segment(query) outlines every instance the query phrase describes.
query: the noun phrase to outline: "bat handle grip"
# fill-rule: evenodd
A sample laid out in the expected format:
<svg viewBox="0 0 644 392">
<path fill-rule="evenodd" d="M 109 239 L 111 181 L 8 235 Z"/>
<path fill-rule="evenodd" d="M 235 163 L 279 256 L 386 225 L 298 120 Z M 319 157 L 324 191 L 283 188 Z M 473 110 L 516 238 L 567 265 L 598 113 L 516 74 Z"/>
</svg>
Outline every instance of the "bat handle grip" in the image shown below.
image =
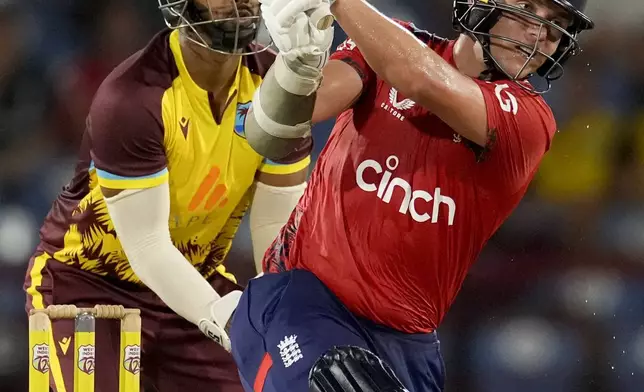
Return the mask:
<svg viewBox="0 0 644 392">
<path fill-rule="evenodd" d="M 312 24 L 319 30 L 325 30 L 329 28 L 334 23 L 334 18 L 330 10 L 330 4 L 325 2 L 321 5 L 315 9 L 307 13 L 310 19 Z"/>
</svg>

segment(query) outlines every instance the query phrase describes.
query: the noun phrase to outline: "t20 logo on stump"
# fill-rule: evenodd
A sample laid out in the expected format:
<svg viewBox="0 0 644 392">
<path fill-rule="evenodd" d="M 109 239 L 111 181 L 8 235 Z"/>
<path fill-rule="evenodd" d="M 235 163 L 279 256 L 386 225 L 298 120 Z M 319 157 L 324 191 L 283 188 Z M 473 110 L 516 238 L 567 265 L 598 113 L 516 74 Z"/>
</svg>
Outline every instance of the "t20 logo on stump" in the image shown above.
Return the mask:
<svg viewBox="0 0 644 392">
<path fill-rule="evenodd" d="M 33 355 L 32 366 L 38 371 L 42 373 L 46 373 L 50 368 L 49 355 L 49 344 L 37 344 L 32 347 L 33 351 Z"/>
<path fill-rule="evenodd" d="M 78 369 L 87 374 L 92 374 L 95 369 L 95 346 L 91 345 L 83 345 L 78 348 Z"/>
<path fill-rule="evenodd" d="M 140 371 L 140 346 L 136 345 L 129 345 L 124 348 L 123 365 L 125 370 L 133 374 L 138 374 Z"/>
</svg>

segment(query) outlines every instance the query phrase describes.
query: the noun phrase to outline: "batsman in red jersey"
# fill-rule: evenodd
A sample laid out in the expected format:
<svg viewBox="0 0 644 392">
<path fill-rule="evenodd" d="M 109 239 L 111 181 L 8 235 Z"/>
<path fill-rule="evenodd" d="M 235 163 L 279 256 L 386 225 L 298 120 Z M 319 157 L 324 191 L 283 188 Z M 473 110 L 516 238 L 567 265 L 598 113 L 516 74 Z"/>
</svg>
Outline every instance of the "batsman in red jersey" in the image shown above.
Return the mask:
<svg viewBox="0 0 644 392">
<path fill-rule="evenodd" d="M 280 9 L 282 0 L 264 0 L 263 13 L 272 36 L 282 53 L 255 95 L 246 123 L 249 144 L 261 154 L 277 159 L 310 138 L 310 124 L 339 114 L 333 132 L 315 167 L 303 197 L 264 259 L 265 276 L 251 281 L 237 309 L 231 332 L 233 353 L 247 390 L 282 391 L 376 391 L 443 391 L 444 371 L 436 331 L 454 300 L 468 271 L 489 239 L 520 202 L 555 134 L 556 126 L 552 112 L 540 94 L 562 75 L 564 62 L 578 51 L 577 34 L 594 26 L 583 13 L 586 0 L 457 0 L 454 4 L 454 27 L 462 34 L 453 42 L 414 28 L 413 24 L 391 21 L 362 0 L 304 1 L 300 8 L 291 4 Z M 322 44 L 315 51 L 307 48 L 323 41 L 315 23 L 302 19 L 327 5 L 350 38 L 326 61 Z M 299 118 L 308 107 L 308 122 L 290 119 L 283 113 L 298 107 Z M 525 78 L 539 75 L 545 83 L 532 85 Z"/>
</svg>

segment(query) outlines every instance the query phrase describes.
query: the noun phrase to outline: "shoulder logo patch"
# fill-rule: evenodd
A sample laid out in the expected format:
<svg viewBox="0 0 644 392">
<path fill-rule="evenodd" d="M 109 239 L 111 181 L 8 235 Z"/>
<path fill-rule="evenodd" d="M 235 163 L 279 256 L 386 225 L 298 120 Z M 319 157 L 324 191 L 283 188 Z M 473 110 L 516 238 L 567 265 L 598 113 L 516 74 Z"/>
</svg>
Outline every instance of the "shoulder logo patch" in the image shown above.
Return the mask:
<svg viewBox="0 0 644 392">
<path fill-rule="evenodd" d="M 251 105 L 251 101 L 247 101 L 249 102 L 238 103 L 236 109 L 236 113 L 234 129 L 235 133 L 240 136 L 245 138 L 245 121 Z"/>
<path fill-rule="evenodd" d="M 516 115 L 518 111 L 518 102 L 516 98 L 513 94 L 508 91 L 509 87 L 507 84 L 501 84 L 495 86 L 495 94 L 499 102 L 501 109 L 506 112 Z"/>
</svg>

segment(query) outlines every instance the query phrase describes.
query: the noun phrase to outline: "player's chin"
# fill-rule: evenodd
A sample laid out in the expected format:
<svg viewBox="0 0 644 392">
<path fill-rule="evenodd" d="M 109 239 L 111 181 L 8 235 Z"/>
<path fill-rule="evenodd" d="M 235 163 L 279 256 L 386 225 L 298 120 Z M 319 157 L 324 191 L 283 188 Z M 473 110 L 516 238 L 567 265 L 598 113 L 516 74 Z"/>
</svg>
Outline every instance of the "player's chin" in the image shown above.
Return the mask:
<svg viewBox="0 0 644 392">
<path fill-rule="evenodd" d="M 545 58 L 542 56 L 535 56 L 531 58 L 527 58 L 526 56 L 518 55 L 513 55 L 504 62 L 505 63 L 504 68 L 509 75 L 518 79 L 523 79 L 536 72 L 545 62 Z"/>
</svg>

